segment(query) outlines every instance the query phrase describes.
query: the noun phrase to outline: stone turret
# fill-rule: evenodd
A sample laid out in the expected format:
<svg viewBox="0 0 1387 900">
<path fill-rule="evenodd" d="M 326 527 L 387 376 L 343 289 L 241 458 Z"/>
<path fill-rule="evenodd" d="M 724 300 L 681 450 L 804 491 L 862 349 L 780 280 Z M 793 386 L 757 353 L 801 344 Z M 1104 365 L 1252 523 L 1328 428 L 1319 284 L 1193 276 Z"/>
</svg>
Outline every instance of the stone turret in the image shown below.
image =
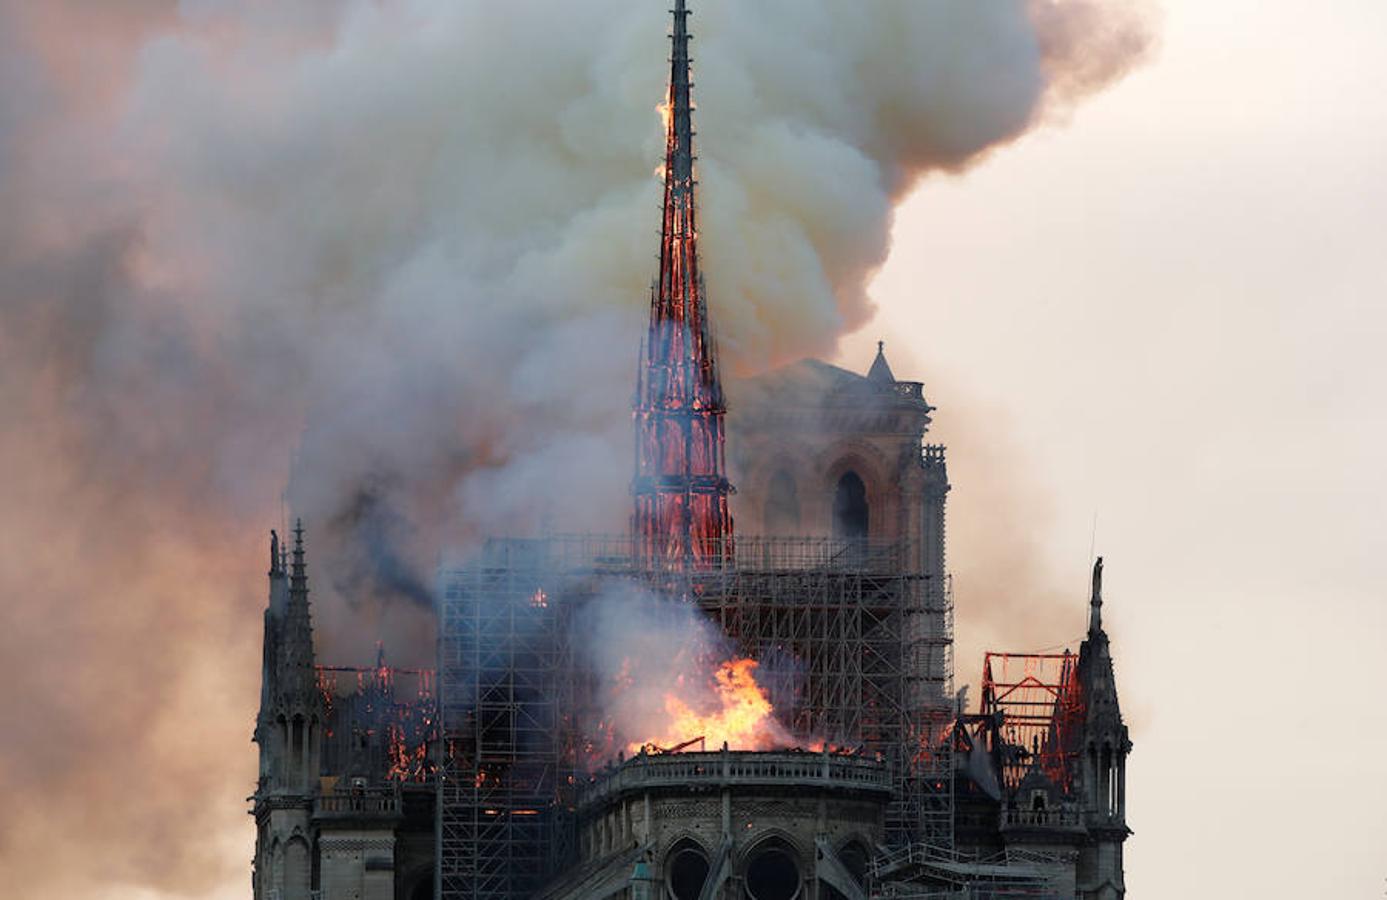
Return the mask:
<svg viewBox="0 0 1387 900">
<path fill-rule="evenodd" d="M 312 887 L 313 809 L 319 790 L 320 763 L 326 708 L 317 683 L 302 524 L 297 522 L 289 571 L 276 532 L 271 532 L 268 606 L 265 613 L 261 705 L 253 738 L 260 748 L 259 780 L 252 813 L 258 822 L 254 889 L 257 900 L 273 896 L 283 900 L 310 900 Z"/>
<path fill-rule="evenodd" d="M 1123 844 L 1131 832 L 1126 825 L 1126 760 L 1132 746 L 1120 710 L 1108 637 L 1102 626 L 1102 561 L 1101 556 L 1094 565 L 1087 636 L 1081 646 L 1077 674 L 1085 703 L 1081 748 L 1082 757 L 1080 786 L 1082 809 L 1089 839 L 1079 858 L 1078 879 L 1079 895 L 1087 900 L 1119 900 L 1126 895 L 1123 873 Z"/>
</svg>

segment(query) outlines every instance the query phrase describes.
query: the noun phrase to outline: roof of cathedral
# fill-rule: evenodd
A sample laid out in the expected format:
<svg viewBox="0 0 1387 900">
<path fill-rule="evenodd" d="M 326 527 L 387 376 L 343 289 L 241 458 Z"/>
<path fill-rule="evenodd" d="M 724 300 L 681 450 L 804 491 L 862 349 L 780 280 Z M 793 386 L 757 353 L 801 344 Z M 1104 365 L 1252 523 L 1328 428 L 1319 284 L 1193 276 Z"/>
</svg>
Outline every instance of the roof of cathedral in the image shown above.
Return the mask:
<svg viewBox="0 0 1387 900">
<path fill-rule="evenodd" d="M 873 363 L 867 375 L 867 379 L 879 383 L 895 383 L 896 379 L 885 357 L 884 350 L 884 341 L 878 341 L 878 351 Z"/>
<path fill-rule="evenodd" d="M 926 414 L 934 409 L 925 400 L 922 383 L 896 380 L 880 348 L 877 357 L 868 373 L 864 375 L 818 359 L 806 358 L 759 375 L 741 384 L 731 410 L 736 415 L 742 406 L 756 407 L 758 398 L 776 397 L 781 403 L 788 394 L 800 402 L 796 405 L 839 405 L 843 403 L 861 404 L 864 397 L 872 397 L 874 406 L 883 401 L 923 408 Z"/>
</svg>

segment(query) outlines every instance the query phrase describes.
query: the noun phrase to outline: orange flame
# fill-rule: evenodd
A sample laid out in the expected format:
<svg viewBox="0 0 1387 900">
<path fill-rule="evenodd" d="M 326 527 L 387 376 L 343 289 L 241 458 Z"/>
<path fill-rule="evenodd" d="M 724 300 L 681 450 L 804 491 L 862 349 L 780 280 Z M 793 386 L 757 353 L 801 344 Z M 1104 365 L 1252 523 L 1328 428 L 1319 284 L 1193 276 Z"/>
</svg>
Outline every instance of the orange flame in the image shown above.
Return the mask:
<svg viewBox="0 0 1387 900">
<path fill-rule="evenodd" d="M 756 661 L 743 658 L 723 662 L 714 674 L 714 692 L 720 708 L 701 715 L 676 693 L 666 693 L 664 703 L 669 720 L 662 732 L 647 741 L 629 744 L 629 752 L 637 752 L 643 747 L 673 747 L 702 738 L 709 748 L 719 747 L 725 742 L 732 750 L 764 750 L 787 745 L 790 737 L 774 717 L 772 704 L 755 678 Z"/>
</svg>

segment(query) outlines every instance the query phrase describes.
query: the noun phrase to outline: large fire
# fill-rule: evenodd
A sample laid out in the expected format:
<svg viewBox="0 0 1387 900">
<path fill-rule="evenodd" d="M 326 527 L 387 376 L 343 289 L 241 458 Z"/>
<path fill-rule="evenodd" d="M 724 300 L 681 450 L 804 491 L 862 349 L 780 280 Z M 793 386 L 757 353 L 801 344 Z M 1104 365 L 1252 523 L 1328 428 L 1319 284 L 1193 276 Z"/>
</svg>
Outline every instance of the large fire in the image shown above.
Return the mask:
<svg viewBox="0 0 1387 900">
<path fill-rule="evenodd" d="M 753 659 L 739 658 L 723 662 L 713 674 L 712 693 L 716 704 L 708 711 L 702 713 L 677 692 L 667 692 L 664 698 L 664 707 L 668 720 L 658 734 L 644 741 L 629 744 L 630 752 L 677 748 L 699 741 L 707 748 L 721 747 L 725 742 L 732 750 L 767 750 L 790 745 L 794 742 L 786 730 L 774 717 L 772 704 L 754 676 L 758 663 Z"/>
</svg>

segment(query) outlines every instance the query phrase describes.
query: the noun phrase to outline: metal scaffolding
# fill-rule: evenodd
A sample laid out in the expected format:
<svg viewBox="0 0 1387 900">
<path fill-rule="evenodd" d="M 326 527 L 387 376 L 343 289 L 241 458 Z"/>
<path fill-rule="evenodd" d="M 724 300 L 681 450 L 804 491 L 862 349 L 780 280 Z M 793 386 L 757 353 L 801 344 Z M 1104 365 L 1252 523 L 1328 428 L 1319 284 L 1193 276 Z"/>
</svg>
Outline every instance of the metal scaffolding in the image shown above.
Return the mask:
<svg viewBox="0 0 1387 900">
<path fill-rule="evenodd" d="M 1076 773 L 1079 734 L 1084 716 L 1084 702 L 1077 674 L 1078 657 L 1067 651 L 1062 654 L 1011 654 L 990 652 L 985 655 L 981 695 L 981 714 L 985 720 L 995 723 L 997 748 L 1000 754 L 1002 779 L 1006 788 L 1014 790 L 1032 767 L 1037 764 L 1050 780 L 1068 793 Z"/>
<path fill-rule="evenodd" d="M 440 898 L 517 898 L 533 895 L 569 852 L 568 806 L 564 797 L 570 785 L 571 754 L 567 752 L 565 718 L 572 706 L 561 605 L 549 605 L 546 590 L 553 591 L 552 573 L 517 552 L 525 548 L 496 547 L 475 565 L 444 575 L 439 614 L 440 713 L 443 735 L 437 810 L 437 860 Z"/>
<path fill-rule="evenodd" d="M 932 845 L 918 844 L 911 846 L 894 848 L 872 859 L 871 874 L 876 887 L 871 896 L 887 900 L 1044 900 L 1063 900 L 1067 896 L 1063 890 L 1064 860 L 1062 854 L 1014 848 L 990 855 L 965 854 Z"/>
<path fill-rule="evenodd" d="M 761 660 L 763 682 L 782 721 L 795 735 L 881 756 L 891 764 L 894 797 L 888 812 L 888 841 L 903 847 L 919 841 L 952 846 L 953 778 L 947 731 L 952 721 L 952 601 L 947 589 L 907 569 L 906 545 L 812 538 L 738 538 L 735 561 L 706 571 L 648 570 L 630 538 L 576 536 L 489 541 L 473 561 L 443 573 L 440 607 L 440 696 L 444 754 L 438 803 L 440 900 L 524 897 L 570 859 L 572 786 L 595 735 L 581 733 L 592 680 L 576 663 L 569 643 L 571 614 L 586 599 L 616 582 L 635 583 L 653 592 L 698 605 L 746 656 Z"/>
</svg>

